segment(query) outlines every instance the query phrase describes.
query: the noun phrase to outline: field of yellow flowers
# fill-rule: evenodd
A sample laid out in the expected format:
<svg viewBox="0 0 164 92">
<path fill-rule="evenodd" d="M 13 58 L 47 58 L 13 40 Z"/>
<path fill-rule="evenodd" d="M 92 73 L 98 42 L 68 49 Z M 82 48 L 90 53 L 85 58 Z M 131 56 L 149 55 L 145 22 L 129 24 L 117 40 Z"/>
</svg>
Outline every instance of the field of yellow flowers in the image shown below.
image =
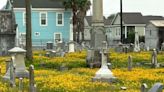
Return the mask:
<svg viewBox="0 0 164 92">
<path fill-rule="evenodd" d="M 153 69 L 149 67 L 139 66 L 134 66 L 134 67 L 131 72 L 127 70 L 127 59 L 129 55 L 132 55 L 134 63 L 135 64 L 139 63 L 140 62 L 145 62 L 149 63 L 151 58 L 151 54 L 150 52 L 130 53 L 117 53 L 113 52 L 109 53 L 110 60 L 112 64 L 112 71 L 114 75 L 117 79 L 116 83 L 110 83 L 92 82 L 92 77 L 94 77 L 95 73 L 98 69 L 99 68 L 91 69 L 86 67 L 86 63 L 85 60 L 86 56 L 86 52 L 85 51 L 73 53 L 66 54 L 66 56 L 64 57 L 51 57 L 51 58 L 43 56 L 44 52 L 36 51 L 38 52 L 34 52 L 34 58 L 33 62 L 35 69 L 34 74 L 35 72 L 35 82 L 37 86 L 37 91 L 40 92 L 140 92 L 140 87 L 142 83 L 146 83 L 147 84 L 149 88 L 156 82 L 160 82 L 164 84 L 164 68 L 159 68 Z M 5 69 L 5 60 L 9 58 L 10 57 L 0 57 L 1 74 L 0 75 L 0 92 L 18 92 L 18 88 L 19 82 L 17 78 L 16 80 L 16 84 L 17 88 L 11 88 L 9 84 L 9 83 L 3 81 L 2 76 L 4 76 L 6 70 Z M 23 84 L 24 92 L 28 92 L 29 87 L 29 83 L 28 79 L 23 79 Z M 162 63 L 164 63 L 164 54 L 160 53 L 158 56 L 158 61 Z M 62 71 L 59 70 L 60 66 L 63 66 L 68 67 L 68 70 Z M 121 90 L 120 88 L 124 86 L 124 87 L 127 87 L 127 90 Z M 26 62 L 27 70 L 29 65 L 28 61 L 27 60 Z M 42 53 L 42 55 L 38 54 Z"/>
</svg>

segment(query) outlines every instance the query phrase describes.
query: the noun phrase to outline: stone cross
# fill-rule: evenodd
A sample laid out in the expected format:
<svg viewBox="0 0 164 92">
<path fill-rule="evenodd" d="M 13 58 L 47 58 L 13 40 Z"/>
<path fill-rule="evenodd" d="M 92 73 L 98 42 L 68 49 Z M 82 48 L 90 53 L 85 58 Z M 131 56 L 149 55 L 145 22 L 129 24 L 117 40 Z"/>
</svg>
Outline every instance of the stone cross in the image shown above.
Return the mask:
<svg viewBox="0 0 164 92">
<path fill-rule="evenodd" d="M 19 92 L 23 92 L 23 78 L 19 78 Z"/>
<path fill-rule="evenodd" d="M 162 91 L 164 87 L 164 85 L 161 83 L 155 83 L 153 86 L 148 92 L 162 92 Z"/>
<path fill-rule="evenodd" d="M 132 58 L 131 54 L 128 58 L 128 71 L 131 71 L 132 69 Z"/>
<path fill-rule="evenodd" d="M 103 41 L 102 45 L 103 43 L 102 49 L 102 53 L 101 51 L 102 59 L 101 60 L 102 64 L 101 62 L 101 67 L 96 73 L 95 78 L 94 76 L 93 81 L 100 81 L 105 82 L 103 81 L 108 82 L 112 82 L 114 78 L 113 73 L 112 74 L 111 70 L 108 69 L 107 62 L 107 54 L 108 56 L 107 51 L 107 43 L 108 42 L 104 41 Z"/>
<path fill-rule="evenodd" d="M 152 67 L 156 68 L 157 66 L 157 53 L 155 49 L 153 49 L 152 56 L 152 60 L 151 61 Z"/>
<path fill-rule="evenodd" d="M 30 65 L 29 70 L 29 80 L 30 92 L 35 92 L 34 83 L 35 83 L 34 76 L 34 66 L 32 65 Z"/>
<path fill-rule="evenodd" d="M 141 92 L 147 92 L 148 88 L 148 87 L 146 83 L 143 83 L 141 86 Z"/>
<path fill-rule="evenodd" d="M 135 52 L 139 52 L 140 50 L 139 41 L 139 37 L 138 32 L 135 32 L 135 37 L 134 50 Z"/>
</svg>

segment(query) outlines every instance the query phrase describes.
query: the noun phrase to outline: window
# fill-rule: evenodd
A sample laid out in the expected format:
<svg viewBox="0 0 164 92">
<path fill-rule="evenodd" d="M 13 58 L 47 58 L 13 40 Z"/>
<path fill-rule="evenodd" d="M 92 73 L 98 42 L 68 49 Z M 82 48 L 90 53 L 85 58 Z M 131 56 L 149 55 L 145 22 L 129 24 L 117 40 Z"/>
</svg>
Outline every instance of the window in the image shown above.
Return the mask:
<svg viewBox="0 0 164 92">
<path fill-rule="evenodd" d="M 40 25 L 43 26 L 47 26 L 47 13 L 45 12 L 41 12 L 40 15 Z"/>
<path fill-rule="evenodd" d="M 64 25 L 63 21 L 64 23 L 63 13 L 57 13 L 57 20 L 56 18 L 57 22 L 57 26 L 63 26 Z"/>
<path fill-rule="evenodd" d="M 62 42 L 62 34 L 60 33 L 56 33 L 54 34 L 55 38 L 54 41 L 55 39 L 55 43 Z"/>
<path fill-rule="evenodd" d="M 40 36 L 40 32 L 35 32 L 35 36 Z"/>
<path fill-rule="evenodd" d="M 26 14 L 27 13 L 23 12 L 23 24 L 25 27 L 26 23 Z"/>
</svg>

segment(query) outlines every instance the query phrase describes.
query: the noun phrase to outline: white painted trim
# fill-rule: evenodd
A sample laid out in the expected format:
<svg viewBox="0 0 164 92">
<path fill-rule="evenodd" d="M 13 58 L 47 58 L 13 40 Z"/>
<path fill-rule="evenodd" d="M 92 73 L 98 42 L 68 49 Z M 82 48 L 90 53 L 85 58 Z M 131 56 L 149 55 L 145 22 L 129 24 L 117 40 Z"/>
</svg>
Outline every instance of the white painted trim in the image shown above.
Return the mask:
<svg viewBox="0 0 164 92">
<path fill-rule="evenodd" d="M 26 26 L 26 20 L 25 17 L 26 19 L 25 15 L 26 17 L 25 13 L 26 14 L 25 10 L 22 14 L 23 16 L 23 26 Z"/>
<path fill-rule="evenodd" d="M 62 12 L 57 12 L 56 15 L 56 26 L 64 26 L 64 13 Z M 58 24 L 58 14 L 62 14 L 62 24 Z"/>
<path fill-rule="evenodd" d="M 48 24 L 48 16 L 47 12 L 40 12 L 39 15 L 39 20 L 40 26 L 47 26 Z M 41 14 L 46 14 L 46 24 L 45 25 L 41 24 Z"/>
<path fill-rule="evenodd" d="M 65 11 L 65 9 L 63 8 L 31 8 L 32 11 L 49 11 L 47 10 L 54 11 Z M 25 11 L 27 9 L 23 8 L 14 8 L 14 12 L 15 10 L 18 11 Z"/>
<path fill-rule="evenodd" d="M 60 34 L 60 37 L 61 41 L 60 42 L 64 41 L 63 40 L 62 37 L 62 33 L 60 32 L 55 32 L 54 35 L 54 43 L 56 44 L 55 38 L 56 34 Z"/>
</svg>

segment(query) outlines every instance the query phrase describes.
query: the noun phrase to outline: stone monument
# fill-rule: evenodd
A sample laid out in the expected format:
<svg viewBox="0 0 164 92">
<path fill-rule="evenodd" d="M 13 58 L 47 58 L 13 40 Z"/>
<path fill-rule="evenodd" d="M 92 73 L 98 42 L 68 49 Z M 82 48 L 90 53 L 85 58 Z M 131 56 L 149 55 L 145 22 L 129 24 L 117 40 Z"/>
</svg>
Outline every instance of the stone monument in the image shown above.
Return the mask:
<svg viewBox="0 0 164 92">
<path fill-rule="evenodd" d="M 139 52 L 140 51 L 139 38 L 138 32 L 135 32 L 135 37 L 134 50 L 135 52 Z"/>
<path fill-rule="evenodd" d="M 69 20 L 71 20 L 70 23 L 70 33 L 69 44 L 68 42 L 69 46 L 69 51 L 67 52 L 75 52 L 75 46 L 73 40 L 73 29 L 72 18 Z"/>
<path fill-rule="evenodd" d="M 108 70 L 107 61 L 107 55 L 108 57 L 107 48 L 107 42 L 105 41 L 104 40 L 102 46 L 103 44 L 103 46 L 101 50 L 101 58 L 102 56 L 101 61 L 101 67 L 96 73 L 95 78 L 94 76 L 93 81 L 97 81 L 108 82 L 113 82 L 113 79 L 116 77 L 114 77 L 112 72 L 111 72 L 109 68 Z"/>
<path fill-rule="evenodd" d="M 15 67 L 15 73 L 16 75 L 15 76 L 20 78 L 21 76 L 22 78 L 27 77 L 28 79 L 29 74 L 27 70 L 26 69 L 25 63 L 24 59 L 26 50 L 23 49 L 18 47 L 15 47 L 11 49 L 10 48 L 9 53 L 11 53 L 13 62 Z"/>
<path fill-rule="evenodd" d="M 102 43 L 100 42 L 105 41 L 106 41 L 105 31 L 104 27 L 103 12 L 103 0 L 93 0 L 93 11 L 92 24 L 91 39 L 91 48 L 95 49 L 100 50 L 102 46 Z"/>
<path fill-rule="evenodd" d="M 91 43 L 90 41 L 91 47 L 91 53 L 93 53 L 93 56 L 86 56 L 91 58 L 87 60 L 89 64 L 93 64 L 93 66 L 97 66 L 96 67 L 101 65 L 101 61 L 100 56 L 101 58 L 100 51 L 102 47 L 102 42 L 105 41 L 106 41 L 105 30 L 104 26 L 103 13 L 103 0 L 93 0 L 93 13 L 92 22 L 91 37 Z M 87 54 L 90 55 L 92 54 Z"/>
</svg>

